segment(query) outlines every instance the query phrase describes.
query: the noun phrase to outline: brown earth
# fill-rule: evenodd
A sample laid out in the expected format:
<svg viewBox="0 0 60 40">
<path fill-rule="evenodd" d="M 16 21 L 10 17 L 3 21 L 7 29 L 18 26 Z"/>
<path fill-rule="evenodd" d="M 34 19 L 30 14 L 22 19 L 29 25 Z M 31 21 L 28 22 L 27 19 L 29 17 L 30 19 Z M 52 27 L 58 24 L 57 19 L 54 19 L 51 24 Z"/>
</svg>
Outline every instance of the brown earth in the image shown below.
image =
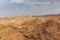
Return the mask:
<svg viewBox="0 0 60 40">
<path fill-rule="evenodd" d="M 60 16 L 55 16 L 57 15 L 53 16 L 55 15 L 50 16 L 52 15 L 48 16 L 39 16 L 41 17 L 37 16 L 25 16 L 15 17 L 7 18 L 9 17 L 1 18 L 0 19 L 0 39 L 3 40 L 60 40 Z"/>
</svg>

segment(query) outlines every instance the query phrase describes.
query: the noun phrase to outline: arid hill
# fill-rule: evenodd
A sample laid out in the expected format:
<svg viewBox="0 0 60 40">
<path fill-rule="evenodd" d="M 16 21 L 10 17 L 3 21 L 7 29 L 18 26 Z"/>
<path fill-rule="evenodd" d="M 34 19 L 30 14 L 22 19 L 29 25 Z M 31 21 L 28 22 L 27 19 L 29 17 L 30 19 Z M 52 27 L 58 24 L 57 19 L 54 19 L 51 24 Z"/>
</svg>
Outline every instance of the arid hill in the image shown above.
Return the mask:
<svg viewBox="0 0 60 40">
<path fill-rule="evenodd" d="M 0 40 L 60 40 L 60 16 L 58 15 L 51 15 L 53 16 L 49 15 L 47 16 L 23 16 L 17 17 L 13 17 L 7 18 L 9 17 L 1 18 L 0 19 Z"/>
</svg>

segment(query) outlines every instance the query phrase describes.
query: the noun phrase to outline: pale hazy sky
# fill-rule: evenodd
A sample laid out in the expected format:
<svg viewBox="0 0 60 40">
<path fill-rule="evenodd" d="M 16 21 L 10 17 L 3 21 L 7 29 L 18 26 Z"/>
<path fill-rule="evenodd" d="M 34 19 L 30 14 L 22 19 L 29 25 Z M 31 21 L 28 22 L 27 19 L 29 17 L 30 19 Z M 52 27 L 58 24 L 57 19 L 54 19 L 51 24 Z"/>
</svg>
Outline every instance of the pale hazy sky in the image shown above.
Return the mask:
<svg viewBox="0 0 60 40">
<path fill-rule="evenodd" d="M 60 13 L 60 0 L 0 0 L 0 17 L 9 16 L 14 16 L 27 15 L 41 15 L 54 14 Z"/>
</svg>

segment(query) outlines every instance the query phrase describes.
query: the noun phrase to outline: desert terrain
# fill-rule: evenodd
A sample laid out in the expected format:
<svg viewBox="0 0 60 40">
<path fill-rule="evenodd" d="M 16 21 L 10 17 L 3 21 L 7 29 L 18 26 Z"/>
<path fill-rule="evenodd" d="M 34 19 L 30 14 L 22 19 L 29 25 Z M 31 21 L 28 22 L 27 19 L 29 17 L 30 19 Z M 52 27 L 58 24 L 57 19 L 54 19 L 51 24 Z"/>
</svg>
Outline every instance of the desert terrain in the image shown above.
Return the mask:
<svg viewBox="0 0 60 40">
<path fill-rule="evenodd" d="M 60 40 L 60 15 L 50 15 L 46 16 L 22 16 L 12 17 L 8 17 L 0 18 L 0 40 Z"/>
</svg>

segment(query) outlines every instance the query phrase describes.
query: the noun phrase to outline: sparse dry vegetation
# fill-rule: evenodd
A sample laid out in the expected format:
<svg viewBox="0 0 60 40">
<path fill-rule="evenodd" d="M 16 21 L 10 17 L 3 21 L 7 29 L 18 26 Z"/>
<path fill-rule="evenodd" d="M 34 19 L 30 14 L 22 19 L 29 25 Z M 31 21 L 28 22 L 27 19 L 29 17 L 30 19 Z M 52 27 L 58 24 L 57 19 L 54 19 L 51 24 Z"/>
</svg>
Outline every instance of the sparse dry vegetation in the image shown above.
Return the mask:
<svg viewBox="0 0 60 40">
<path fill-rule="evenodd" d="M 51 15 L 53 16 L 40 16 L 42 17 L 36 16 L 25 16 L 15 17 L 7 18 L 9 17 L 1 18 L 0 19 L 0 38 L 2 38 L 4 40 L 60 40 L 60 16 L 55 16 Z"/>
</svg>

